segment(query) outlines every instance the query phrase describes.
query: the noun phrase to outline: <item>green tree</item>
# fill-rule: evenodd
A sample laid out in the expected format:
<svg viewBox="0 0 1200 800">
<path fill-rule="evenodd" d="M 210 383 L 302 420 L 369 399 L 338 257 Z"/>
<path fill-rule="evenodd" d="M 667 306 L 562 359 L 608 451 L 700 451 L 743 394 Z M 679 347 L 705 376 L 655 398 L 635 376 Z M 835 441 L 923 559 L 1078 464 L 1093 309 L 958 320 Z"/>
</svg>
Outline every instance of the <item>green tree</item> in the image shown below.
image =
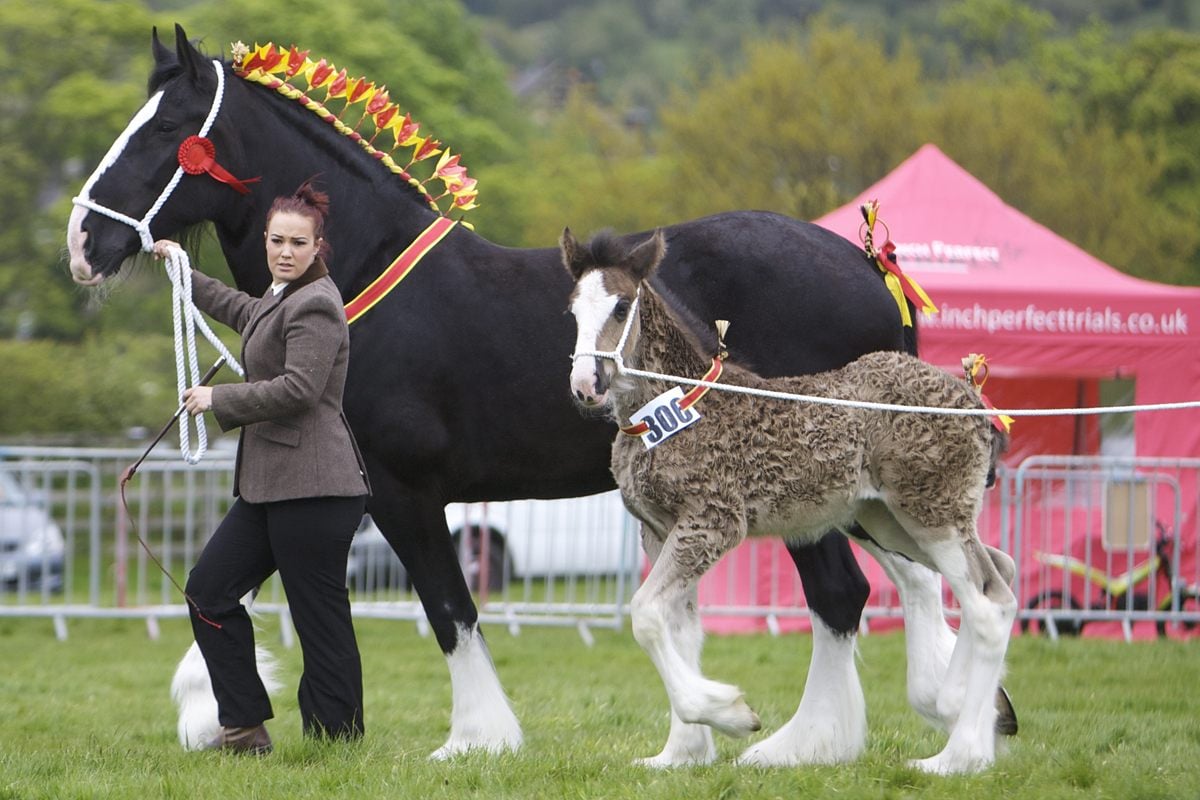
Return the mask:
<svg viewBox="0 0 1200 800">
<path fill-rule="evenodd" d="M 732 75 L 714 78 L 693 95 L 675 94 L 662 113 L 663 131 L 658 145 L 661 152 L 674 154 L 680 211 L 687 217 L 732 208 L 764 208 L 808 220 L 823 214 L 882 175 L 923 142 L 915 126 L 915 114 L 923 98 L 921 66 L 907 49 L 891 57 L 850 28 L 816 23 L 807 39 L 761 40 L 748 44 L 746 68 Z"/>
<path fill-rule="evenodd" d="M 8 0 L 0 6 L 0 96 L 5 98 L 5 113 L 0 116 L 0 171 L 5 177 L 0 199 L 0 335 L 75 337 L 81 332 L 86 304 L 57 265 L 64 238 L 70 196 L 141 102 L 149 57 L 129 53 L 120 43 L 145 34 L 151 22 L 142 4 L 131 0 L 64 0 L 49 4 L 26 0 Z"/>
<path fill-rule="evenodd" d="M 503 66 L 481 40 L 479 25 L 465 13 L 459 0 L 295 0 L 287 5 L 285 16 L 272 4 L 248 4 L 239 0 L 210 0 L 190 6 L 179 14 L 189 35 L 200 39 L 212 54 L 227 53 L 231 42 L 294 44 L 349 70 L 388 86 L 392 99 L 430 132 L 464 155 L 463 161 L 470 166 L 485 165 L 509 160 L 522 150 L 529 128 L 507 85 Z"/>
</svg>

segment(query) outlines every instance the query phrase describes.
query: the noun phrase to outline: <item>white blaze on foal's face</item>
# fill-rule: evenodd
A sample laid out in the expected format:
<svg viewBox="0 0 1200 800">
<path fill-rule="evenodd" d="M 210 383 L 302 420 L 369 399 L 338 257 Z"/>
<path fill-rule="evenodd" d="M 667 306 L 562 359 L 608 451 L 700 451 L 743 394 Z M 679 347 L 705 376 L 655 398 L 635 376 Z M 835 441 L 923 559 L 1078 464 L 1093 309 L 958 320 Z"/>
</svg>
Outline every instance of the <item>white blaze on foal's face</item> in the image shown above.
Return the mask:
<svg viewBox="0 0 1200 800">
<path fill-rule="evenodd" d="M 611 342 L 602 341 L 601 337 L 617 306 L 623 300 L 619 295 L 609 292 L 604 283 L 603 275 L 600 270 L 593 270 L 582 277 L 577 284 L 570 308 L 576 320 L 577 334 L 574 352 L 601 351 L 611 349 L 616 343 L 616 337 L 611 337 Z M 606 400 L 607 380 L 599 381 L 601 369 L 610 375 L 614 367 L 611 361 L 588 356 L 574 359 L 571 373 L 571 391 L 578 402 L 590 407 L 603 405 Z M 598 388 L 597 383 L 601 383 L 603 388 Z"/>
</svg>

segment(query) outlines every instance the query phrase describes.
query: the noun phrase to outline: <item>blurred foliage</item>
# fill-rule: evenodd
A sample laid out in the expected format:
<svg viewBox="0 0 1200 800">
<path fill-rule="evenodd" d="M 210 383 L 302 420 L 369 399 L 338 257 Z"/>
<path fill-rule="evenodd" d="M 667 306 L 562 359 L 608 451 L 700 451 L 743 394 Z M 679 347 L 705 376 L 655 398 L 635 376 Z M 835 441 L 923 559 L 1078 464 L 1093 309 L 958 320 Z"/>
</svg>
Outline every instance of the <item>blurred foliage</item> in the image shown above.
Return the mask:
<svg viewBox="0 0 1200 800">
<path fill-rule="evenodd" d="M 0 388 L 0 434 L 64 427 L 97 431 L 156 422 L 174 409 L 166 282 L 157 266 L 128 269 L 104 292 L 76 290 L 62 267 L 62 240 L 71 198 L 144 98 L 152 24 L 168 36 L 178 20 L 209 54 L 225 54 L 231 41 L 293 43 L 389 86 L 393 97 L 429 130 L 459 151 L 480 183 L 480 208 L 471 215 L 481 235 L 512 246 L 552 246 L 565 223 L 582 235 L 603 227 L 637 230 L 731 208 L 764 208 L 811 219 L 846 201 L 930 140 L 1018 209 L 1124 271 L 1155 280 L 1200 284 L 1200 156 L 1200 0 L 858 0 L 343 0 L 295 0 L 283 16 L 275 6 L 220 0 L 8 0 L 0 6 L 0 83 L 7 109 L 0 121 L 0 215 L 0 343 L 7 381 Z M 228 277 L 211 235 L 192 258 L 211 274 Z M 40 421 L 12 404 L 41 411 Z"/>
</svg>

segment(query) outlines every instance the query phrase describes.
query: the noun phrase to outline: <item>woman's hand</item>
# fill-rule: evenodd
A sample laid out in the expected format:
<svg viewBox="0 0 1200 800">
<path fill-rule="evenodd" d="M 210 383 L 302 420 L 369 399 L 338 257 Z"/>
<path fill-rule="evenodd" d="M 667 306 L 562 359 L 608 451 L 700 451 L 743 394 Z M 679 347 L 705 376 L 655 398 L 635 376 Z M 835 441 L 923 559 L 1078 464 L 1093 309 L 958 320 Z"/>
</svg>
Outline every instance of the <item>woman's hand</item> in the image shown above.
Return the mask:
<svg viewBox="0 0 1200 800">
<path fill-rule="evenodd" d="M 182 398 L 183 404 L 188 413 L 194 417 L 212 409 L 212 398 L 213 388 L 206 386 L 196 386 L 186 389 L 183 393 Z"/>
<path fill-rule="evenodd" d="M 168 239 L 160 239 L 153 243 L 153 252 L 154 256 L 161 260 L 166 258 L 169 249 L 182 249 L 178 243 Z"/>
</svg>

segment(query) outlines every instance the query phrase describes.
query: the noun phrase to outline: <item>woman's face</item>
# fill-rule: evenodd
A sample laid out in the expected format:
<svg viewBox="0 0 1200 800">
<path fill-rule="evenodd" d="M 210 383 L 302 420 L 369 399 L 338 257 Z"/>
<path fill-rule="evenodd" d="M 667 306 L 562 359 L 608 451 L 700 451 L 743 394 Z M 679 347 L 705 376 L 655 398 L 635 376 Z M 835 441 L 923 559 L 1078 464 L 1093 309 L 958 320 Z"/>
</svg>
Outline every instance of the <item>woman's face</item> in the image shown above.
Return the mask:
<svg viewBox="0 0 1200 800">
<path fill-rule="evenodd" d="M 297 279 L 305 273 L 316 257 L 321 240 L 314 235 L 314 224 L 306 215 L 288 211 L 279 211 L 268 222 L 265 239 L 268 267 L 275 281 L 281 283 L 288 283 Z"/>
</svg>

